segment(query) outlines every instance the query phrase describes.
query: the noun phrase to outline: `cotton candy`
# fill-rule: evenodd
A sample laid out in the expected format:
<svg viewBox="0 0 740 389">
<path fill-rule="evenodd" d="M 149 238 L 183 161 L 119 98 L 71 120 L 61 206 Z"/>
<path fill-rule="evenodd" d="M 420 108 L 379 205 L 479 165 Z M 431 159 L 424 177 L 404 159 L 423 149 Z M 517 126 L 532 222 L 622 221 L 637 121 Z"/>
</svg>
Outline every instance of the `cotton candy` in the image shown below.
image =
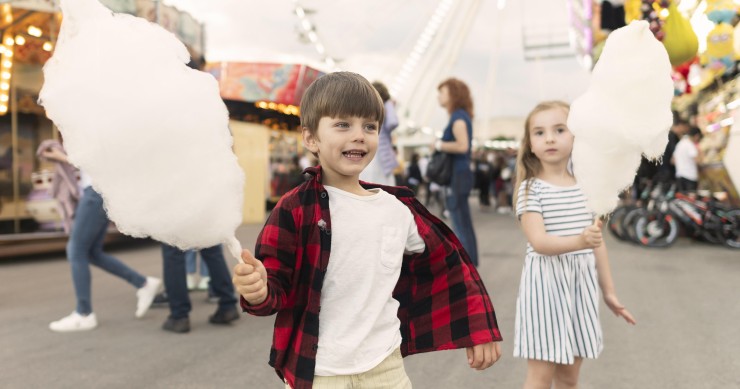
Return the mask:
<svg viewBox="0 0 740 389">
<path fill-rule="evenodd" d="M 665 47 L 654 37 L 646 21 L 637 21 L 616 30 L 609 35 L 602 54 L 593 71 L 591 82 L 586 92 L 572 103 L 568 120 L 568 127 L 575 137 L 572 155 L 574 173 L 593 211 L 601 215 L 608 214 L 618 204 L 618 193 L 631 185 L 643 154 L 650 159 L 658 159 L 664 151 L 668 140 L 668 132 L 672 123 L 671 101 L 673 96 L 673 83 L 671 77 L 671 67 Z"/>
<path fill-rule="evenodd" d="M 96 0 L 62 0 L 61 7 L 64 18 L 55 52 L 44 67 L 45 82 L 40 93 L 40 102 L 61 132 L 70 161 L 90 176 L 94 187 L 103 196 L 109 217 L 123 233 L 136 237 L 149 237 L 185 249 L 209 247 L 225 241 L 236 256 L 240 250 L 233 234 L 241 222 L 244 175 L 232 150 L 232 139 L 228 126 L 228 112 L 220 96 L 217 82 L 211 75 L 188 68 L 189 53 L 173 34 L 146 20 L 123 14 L 114 14 Z"/>
</svg>

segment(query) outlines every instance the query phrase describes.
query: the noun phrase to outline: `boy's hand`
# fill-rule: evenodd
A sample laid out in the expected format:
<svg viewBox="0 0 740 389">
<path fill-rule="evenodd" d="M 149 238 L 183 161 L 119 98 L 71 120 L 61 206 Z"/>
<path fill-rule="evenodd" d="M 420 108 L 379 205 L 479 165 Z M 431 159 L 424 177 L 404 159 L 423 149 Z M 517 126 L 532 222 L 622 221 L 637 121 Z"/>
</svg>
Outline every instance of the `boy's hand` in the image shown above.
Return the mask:
<svg viewBox="0 0 740 389">
<path fill-rule="evenodd" d="M 583 241 L 586 248 L 596 248 L 601 246 L 603 240 L 602 233 L 602 227 L 603 223 L 601 220 L 597 220 L 594 224 L 585 228 L 581 235 Z"/>
<path fill-rule="evenodd" d="M 499 358 L 501 354 L 500 345 L 498 342 L 490 342 L 485 344 L 481 344 L 471 347 L 466 348 L 468 362 L 471 368 L 481 371 L 486 369 L 494 364 Z"/>
<path fill-rule="evenodd" d="M 616 316 L 621 317 L 630 324 L 635 325 L 636 321 L 632 315 L 619 301 L 616 295 L 611 293 L 609 294 L 605 294 L 604 297 L 605 303 Z"/>
<path fill-rule="evenodd" d="M 240 263 L 235 266 L 233 270 L 233 277 L 232 281 L 239 294 L 243 296 L 250 305 L 258 305 L 265 301 L 268 291 L 266 270 L 262 262 L 258 260 L 247 250 L 243 250 L 241 256 L 244 263 Z"/>
</svg>

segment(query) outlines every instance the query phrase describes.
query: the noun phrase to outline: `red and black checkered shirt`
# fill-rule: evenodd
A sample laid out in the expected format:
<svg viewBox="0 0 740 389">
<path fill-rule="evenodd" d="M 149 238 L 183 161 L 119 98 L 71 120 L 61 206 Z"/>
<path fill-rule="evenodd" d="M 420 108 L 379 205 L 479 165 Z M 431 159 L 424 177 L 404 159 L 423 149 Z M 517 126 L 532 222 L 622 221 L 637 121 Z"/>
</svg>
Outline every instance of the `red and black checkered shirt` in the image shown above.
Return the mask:
<svg viewBox="0 0 740 389">
<path fill-rule="evenodd" d="M 318 346 L 320 298 L 331 249 L 331 223 L 328 193 L 321 184 L 321 168 L 307 168 L 312 178 L 283 196 L 270 215 L 257 240 L 255 254 L 267 269 L 269 290 L 268 298 L 261 305 L 251 306 L 242 298 L 241 306 L 248 313 L 261 316 L 277 314 L 269 363 L 281 378 L 296 389 L 311 388 L 314 376 L 316 354 Z M 423 253 L 404 255 L 400 277 L 392 296 L 400 302 L 398 313 L 402 338 L 401 351 L 403 356 L 430 351 L 462 348 L 502 340 L 498 327 L 493 306 L 477 271 L 457 238 L 450 229 L 416 200 L 412 191 L 401 187 L 388 187 L 362 183 L 366 189 L 379 187 L 396 197 L 412 211 L 419 234 L 427 245 Z"/>
</svg>

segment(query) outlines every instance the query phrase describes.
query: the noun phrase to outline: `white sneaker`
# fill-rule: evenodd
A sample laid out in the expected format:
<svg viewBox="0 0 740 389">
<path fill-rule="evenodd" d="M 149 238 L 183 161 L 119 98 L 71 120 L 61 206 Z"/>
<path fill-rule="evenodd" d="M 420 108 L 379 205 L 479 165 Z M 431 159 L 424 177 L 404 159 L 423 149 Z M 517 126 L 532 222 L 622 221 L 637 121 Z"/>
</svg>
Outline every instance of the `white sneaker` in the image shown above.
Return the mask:
<svg viewBox="0 0 740 389">
<path fill-rule="evenodd" d="M 187 283 L 187 287 L 189 291 L 195 290 L 197 285 L 196 278 L 196 276 L 197 275 L 188 273 L 186 277 Z"/>
<path fill-rule="evenodd" d="M 97 320 L 95 314 L 91 313 L 85 317 L 75 311 L 69 315 L 57 321 L 51 322 L 49 325 L 49 329 L 56 332 L 71 332 L 92 330 L 97 327 Z"/>
<path fill-rule="evenodd" d="M 199 291 L 200 290 L 208 290 L 209 287 L 210 277 L 202 277 L 197 287 Z"/>
<path fill-rule="evenodd" d="M 144 316 L 150 307 L 155 297 L 159 290 L 162 283 L 161 279 L 153 277 L 147 277 L 145 285 L 137 290 L 136 294 L 137 296 L 137 306 L 135 314 L 136 319 Z"/>
</svg>

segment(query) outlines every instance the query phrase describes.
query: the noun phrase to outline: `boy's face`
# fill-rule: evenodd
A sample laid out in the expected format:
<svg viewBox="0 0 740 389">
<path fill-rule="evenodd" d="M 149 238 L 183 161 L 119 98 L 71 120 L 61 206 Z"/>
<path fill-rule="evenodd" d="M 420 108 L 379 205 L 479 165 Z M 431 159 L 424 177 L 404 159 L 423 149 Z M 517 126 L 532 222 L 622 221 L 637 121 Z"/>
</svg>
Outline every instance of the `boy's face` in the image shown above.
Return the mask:
<svg viewBox="0 0 740 389">
<path fill-rule="evenodd" d="M 379 122 L 373 119 L 356 117 L 321 117 L 315 134 L 311 134 L 305 127 L 303 131 L 304 143 L 310 151 L 317 154 L 323 170 L 325 184 L 333 186 L 341 181 L 358 182 L 360 174 L 373 158 L 377 150 L 379 131 Z"/>
</svg>

